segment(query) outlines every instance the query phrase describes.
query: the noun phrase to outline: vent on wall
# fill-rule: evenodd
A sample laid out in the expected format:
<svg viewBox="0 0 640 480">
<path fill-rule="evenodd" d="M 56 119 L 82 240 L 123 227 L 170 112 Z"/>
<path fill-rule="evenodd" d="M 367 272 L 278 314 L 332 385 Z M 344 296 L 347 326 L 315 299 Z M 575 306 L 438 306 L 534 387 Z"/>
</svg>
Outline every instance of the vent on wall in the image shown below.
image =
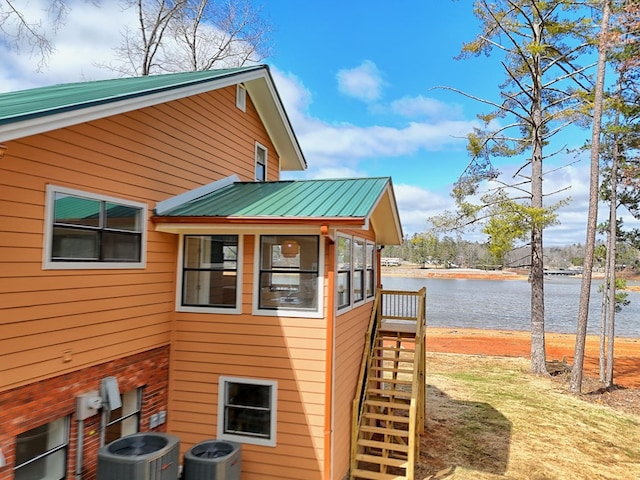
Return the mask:
<svg viewBox="0 0 640 480">
<path fill-rule="evenodd" d="M 118 439 L 99 449 L 98 458 L 97 480 L 177 480 L 179 469 L 179 451 L 180 443 L 178 437 L 168 434 L 152 432 L 146 432 L 129 435 Z"/>
</svg>

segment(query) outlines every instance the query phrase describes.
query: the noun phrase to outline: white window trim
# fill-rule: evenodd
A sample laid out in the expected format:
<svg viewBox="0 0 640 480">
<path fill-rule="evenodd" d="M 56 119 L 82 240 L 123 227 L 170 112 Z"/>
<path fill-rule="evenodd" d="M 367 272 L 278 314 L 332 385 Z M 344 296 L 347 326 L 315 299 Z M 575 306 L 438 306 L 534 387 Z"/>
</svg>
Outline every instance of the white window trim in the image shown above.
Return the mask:
<svg viewBox="0 0 640 480">
<path fill-rule="evenodd" d="M 242 291 L 243 263 L 244 254 L 243 250 L 244 240 L 243 235 L 238 233 L 220 233 L 222 235 L 238 235 L 238 244 L 236 280 L 236 304 L 234 308 L 227 308 L 204 306 L 182 306 L 183 275 L 184 245 L 184 234 L 179 234 L 179 246 L 176 288 L 176 311 L 196 313 L 203 313 L 238 314 L 242 313 Z M 218 233 L 194 233 L 185 234 L 188 236 L 198 236 L 217 235 Z"/>
<path fill-rule="evenodd" d="M 351 284 L 352 292 L 352 305 L 354 308 L 360 306 L 366 302 L 366 298 L 365 287 L 366 279 L 365 277 L 367 272 L 366 269 L 366 241 L 364 238 L 353 236 L 352 239 L 352 260 L 351 271 L 352 279 Z M 362 260 L 363 260 L 362 270 L 361 268 L 362 275 L 361 286 L 362 290 L 361 294 L 361 298 L 357 300 L 355 298 L 355 273 L 356 269 L 354 268 L 355 264 L 355 246 L 356 242 L 360 242 L 364 251 Z"/>
<path fill-rule="evenodd" d="M 334 303 L 335 305 L 335 309 L 338 314 L 342 314 L 349 311 L 353 309 L 354 304 L 353 299 L 353 236 L 341 233 L 337 233 L 336 246 L 338 243 L 337 238 L 341 237 L 350 240 L 350 257 L 349 280 L 349 303 L 343 306 L 339 306 L 337 302 L 338 294 L 338 285 L 337 276 L 339 272 L 337 265 L 337 254 L 336 257 L 336 265 L 334 266 L 336 279 L 335 284 L 335 290 L 333 293 L 336 300 Z"/>
<path fill-rule="evenodd" d="M 148 215 L 148 208 L 147 204 L 99 194 L 63 187 L 52 185 L 46 185 L 44 245 L 43 252 L 43 269 L 48 270 L 102 269 L 141 269 L 146 267 L 146 248 Z M 53 233 L 54 211 L 54 197 L 55 193 L 60 193 L 79 196 L 96 200 L 116 203 L 141 209 L 141 257 L 139 262 L 64 262 L 66 261 L 55 262 L 51 260 Z"/>
<path fill-rule="evenodd" d="M 255 142 L 254 155 L 254 165 L 255 181 L 267 181 L 268 175 L 268 148 L 258 142 Z M 265 153 L 264 160 L 264 179 L 258 179 L 257 176 L 258 154 L 258 149 L 262 149 Z"/>
<path fill-rule="evenodd" d="M 246 87 L 242 84 L 237 84 L 236 87 L 236 104 L 237 108 L 244 112 L 246 112 Z"/>
<path fill-rule="evenodd" d="M 350 278 L 350 304 L 339 308 L 335 301 L 335 310 L 337 315 L 341 315 L 353 309 L 374 301 L 377 287 L 376 282 L 378 273 L 377 268 L 377 263 L 375 257 L 376 247 L 376 243 L 361 237 L 353 235 L 349 235 L 344 233 L 338 233 L 336 237 L 343 237 L 351 240 L 351 255 Z M 364 245 L 364 254 L 363 279 L 363 298 L 359 300 L 355 301 L 354 266 L 355 260 L 354 249 L 355 241 L 361 241 Z M 367 273 L 366 263 L 367 245 L 373 245 L 374 256 L 373 267 L 373 285 L 374 295 L 369 298 L 366 294 L 366 281 Z M 333 294 L 337 299 L 338 291 L 337 293 L 338 284 L 336 280 Z M 334 266 L 335 272 L 337 277 L 338 270 L 336 257 L 336 262 Z"/>
<path fill-rule="evenodd" d="M 368 297 L 366 293 L 366 277 L 365 280 L 365 302 L 370 302 L 374 301 L 376 295 L 377 285 L 377 277 L 379 274 L 377 266 L 377 247 L 376 243 L 368 240 L 366 240 L 365 245 L 365 258 L 367 254 L 367 249 L 371 244 L 373 252 L 372 265 L 373 273 L 372 284 L 373 296 Z M 366 262 L 365 264 L 365 276 L 367 273 Z"/>
<path fill-rule="evenodd" d="M 23 464 L 18 465 L 14 465 L 13 471 L 14 473 L 29 464 L 37 458 L 46 459 L 60 451 L 64 451 L 64 461 L 61 470 L 66 470 L 69 460 L 69 455 L 71 446 L 70 441 L 70 437 L 71 433 L 70 428 L 70 416 L 65 416 L 47 422 L 42 425 L 49 425 L 54 422 L 60 420 L 64 420 L 64 439 L 60 444 L 48 447 L 46 451 L 39 455 L 34 456 Z M 17 435 L 16 437 L 16 443 L 17 441 Z"/>
<path fill-rule="evenodd" d="M 217 438 L 223 440 L 235 441 L 241 443 L 265 446 L 276 447 L 277 418 L 277 398 L 278 382 L 273 380 L 256 379 L 226 376 L 220 376 L 218 384 L 218 406 L 217 429 Z M 270 411 L 271 413 L 270 434 L 268 439 L 264 438 L 258 438 L 247 435 L 241 435 L 224 433 L 224 421 L 225 391 L 227 382 L 239 383 L 252 385 L 267 386 L 271 387 Z"/>
<path fill-rule="evenodd" d="M 324 237 L 316 233 L 292 232 L 268 232 L 266 231 L 255 235 L 254 256 L 253 294 L 252 303 L 252 315 L 297 318 L 324 318 L 324 290 L 325 246 Z M 260 237 L 265 235 L 309 235 L 318 236 L 319 244 L 318 272 L 317 291 L 316 293 L 318 302 L 316 311 L 288 309 L 287 310 L 259 309 L 260 273 Z"/>
</svg>

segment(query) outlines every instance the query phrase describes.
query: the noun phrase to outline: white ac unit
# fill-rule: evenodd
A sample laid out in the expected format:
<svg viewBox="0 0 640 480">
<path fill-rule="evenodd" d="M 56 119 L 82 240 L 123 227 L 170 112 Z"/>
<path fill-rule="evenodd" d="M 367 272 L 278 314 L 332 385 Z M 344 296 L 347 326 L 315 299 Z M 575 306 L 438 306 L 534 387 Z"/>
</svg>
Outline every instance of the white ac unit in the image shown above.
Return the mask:
<svg viewBox="0 0 640 480">
<path fill-rule="evenodd" d="M 98 452 L 97 480 L 177 480 L 179 473 L 179 453 L 180 443 L 178 437 L 168 434 L 153 432 L 143 432 L 129 435 L 116 440 L 100 448 Z"/>
<path fill-rule="evenodd" d="M 209 440 L 197 444 L 185 452 L 184 456 L 183 471 L 183 480 L 241 480 L 241 444 L 234 442 L 223 440 Z"/>
</svg>

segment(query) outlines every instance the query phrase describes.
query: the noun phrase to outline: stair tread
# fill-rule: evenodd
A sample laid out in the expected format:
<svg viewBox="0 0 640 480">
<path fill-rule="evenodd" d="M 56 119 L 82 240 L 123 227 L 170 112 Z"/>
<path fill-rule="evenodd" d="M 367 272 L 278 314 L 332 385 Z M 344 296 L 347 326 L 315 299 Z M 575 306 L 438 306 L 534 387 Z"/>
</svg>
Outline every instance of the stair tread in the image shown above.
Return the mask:
<svg viewBox="0 0 640 480">
<path fill-rule="evenodd" d="M 370 419 L 379 420 L 398 423 L 404 423 L 409 424 L 410 420 L 408 416 L 403 416 L 383 414 L 370 412 L 363 412 L 363 417 Z"/>
<path fill-rule="evenodd" d="M 407 476 L 400 476 L 392 474 L 388 474 L 358 469 L 357 469 L 351 472 L 351 479 L 381 480 L 407 480 Z"/>
<path fill-rule="evenodd" d="M 377 399 L 366 399 L 365 402 L 366 405 L 377 407 L 394 409 L 405 410 L 409 410 L 411 404 L 405 403 L 400 403 L 388 401 L 380 400 L 376 398 Z"/>
<path fill-rule="evenodd" d="M 393 428 L 379 427 L 375 426 L 361 425 L 360 430 L 364 432 L 370 433 L 374 433 L 382 435 L 392 435 L 396 437 L 403 438 L 408 438 L 409 433 L 408 430 L 402 430 Z"/>
<path fill-rule="evenodd" d="M 384 389 L 378 389 L 368 388 L 366 393 L 372 394 L 389 396 L 393 396 L 403 398 L 411 398 L 413 392 L 409 391 L 396 390 Z"/>
<path fill-rule="evenodd" d="M 383 377 L 379 378 L 377 377 L 373 377 L 375 378 L 370 378 L 369 381 L 378 381 L 387 383 L 391 383 L 405 385 L 411 385 L 413 384 L 413 380 L 408 380 L 388 378 Z"/>
<path fill-rule="evenodd" d="M 370 463 L 391 466 L 401 468 L 408 468 L 408 461 L 404 459 L 393 458 L 367 454 L 360 453 L 356 455 L 356 460 Z"/>
<path fill-rule="evenodd" d="M 413 370 L 407 369 L 402 369 L 394 367 L 390 368 L 390 367 L 379 366 L 381 367 L 371 367 L 372 372 L 373 371 L 392 372 L 413 375 Z"/>
<path fill-rule="evenodd" d="M 383 441 L 371 440 L 359 438 L 357 441 L 358 446 L 368 447 L 397 452 L 408 453 L 409 449 L 406 444 L 398 443 L 387 442 Z"/>
</svg>

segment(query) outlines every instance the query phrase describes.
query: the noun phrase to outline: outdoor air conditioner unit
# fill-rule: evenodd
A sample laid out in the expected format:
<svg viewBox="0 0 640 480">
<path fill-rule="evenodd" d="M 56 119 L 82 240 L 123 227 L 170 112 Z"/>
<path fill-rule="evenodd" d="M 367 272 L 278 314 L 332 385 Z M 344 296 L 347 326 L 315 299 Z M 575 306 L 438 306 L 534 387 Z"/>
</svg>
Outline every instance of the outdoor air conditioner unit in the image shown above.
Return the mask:
<svg viewBox="0 0 640 480">
<path fill-rule="evenodd" d="M 209 440 L 198 443 L 184 453 L 183 472 L 182 480 L 241 480 L 241 444 L 234 442 L 223 440 Z"/>
<path fill-rule="evenodd" d="M 167 434 L 154 432 L 143 432 L 129 435 L 116 440 L 100 448 L 98 454 L 97 480 L 177 480 L 179 473 L 179 451 L 180 443 L 178 437 Z"/>
</svg>

